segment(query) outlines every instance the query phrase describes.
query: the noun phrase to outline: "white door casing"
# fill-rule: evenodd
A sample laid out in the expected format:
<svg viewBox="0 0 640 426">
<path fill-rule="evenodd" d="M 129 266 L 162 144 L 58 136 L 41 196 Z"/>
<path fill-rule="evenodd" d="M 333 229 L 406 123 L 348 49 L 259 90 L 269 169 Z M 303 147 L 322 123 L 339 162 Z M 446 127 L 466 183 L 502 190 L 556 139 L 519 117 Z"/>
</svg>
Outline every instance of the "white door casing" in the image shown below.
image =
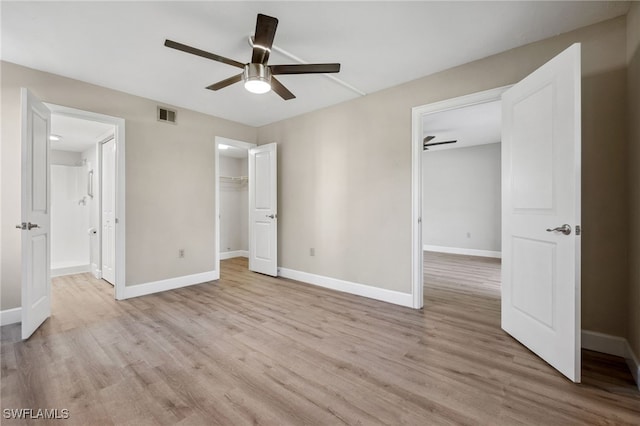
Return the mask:
<svg viewBox="0 0 640 426">
<path fill-rule="evenodd" d="M 580 44 L 574 44 L 503 94 L 502 176 L 502 328 L 555 368 L 574 382 L 580 382 L 581 365 L 580 354 L 580 236 L 575 233 L 581 222 L 581 107 L 581 87 Z M 565 224 L 571 226 L 571 233 L 567 235 L 555 229 Z"/>
<path fill-rule="evenodd" d="M 277 143 L 272 143 L 249 149 L 249 270 L 277 277 Z"/>
<path fill-rule="evenodd" d="M 35 331 L 51 314 L 50 240 L 50 161 L 49 154 L 50 110 L 27 89 L 21 88 L 22 118 L 21 138 L 22 148 L 21 222 L 22 268 L 22 323 L 21 330 L 23 339 L 28 339 Z"/>
<path fill-rule="evenodd" d="M 113 138 L 101 144 L 102 155 L 101 156 L 101 233 L 101 258 L 102 278 L 111 284 L 115 284 L 115 259 L 116 255 L 115 236 L 116 231 L 115 228 L 115 176 L 116 148 L 115 140 Z"/>
</svg>

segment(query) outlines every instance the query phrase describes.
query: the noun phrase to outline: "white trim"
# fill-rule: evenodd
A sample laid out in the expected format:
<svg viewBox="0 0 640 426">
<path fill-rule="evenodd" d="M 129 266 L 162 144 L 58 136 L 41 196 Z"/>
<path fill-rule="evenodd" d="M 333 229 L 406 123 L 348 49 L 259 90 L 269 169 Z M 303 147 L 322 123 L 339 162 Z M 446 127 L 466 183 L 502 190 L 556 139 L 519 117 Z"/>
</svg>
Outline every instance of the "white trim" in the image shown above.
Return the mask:
<svg viewBox="0 0 640 426">
<path fill-rule="evenodd" d="M 214 264 L 217 272 L 220 270 L 220 260 L 223 259 L 220 250 L 220 190 L 219 153 L 218 145 L 221 143 L 227 145 L 249 150 L 258 146 L 255 144 L 246 142 L 227 138 L 218 136 L 215 136 L 214 145 L 214 175 L 215 181 L 214 186 L 215 196 L 215 236 Z M 247 185 L 251 185 L 250 181 Z M 249 216 L 247 213 L 247 219 Z"/>
<path fill-rule="evenodd" d="M 412 194 L 411 233 L 411 272 L 412 294 L 412 307 L 415 309 L 421 309 L 424 304 L 423 289 L 424 267 L 424 258 L 422 248 L 422 171 L 422 156 L 423 146 L 418 141 L 422 140 L 422 117 L 423 113 L 421 107 L 412 108 L 412 171 L 411 188 Z"/>
<path fill-rule="evenodd" d="M 22 320 L 22 310 L 21 306 L 16 308 L 8 309 L 0 311 L 0 326 L 3 326 L 11 324 L 20 323 Z"/>
<path fill-rule="evenodd" d="M 624 338 L 588 330 L 582 330 L 581 334 L 582 336 L 582 348 L 612 355 L 621 357 L 625 357 L 626 353 L 627 342 Z"/>
<path fill-rule="evenodd" d="M 145 283 L 131 286 L 125 286 L 124 299 L 132 298 L 151 294 L 204 283 L 219 279 L 219 272 L 215 270 L 206 272 L 172 278 L 158 281 Z"/>
<path fill-rule="evenodd" d="M 628 342 L 625 338 L 620 337 L 588 330 L 582 330 L 581 334 L 582 342 L 581 348 L 624 358 L 640 391 L 640 362 L 632 350 Z"/>
<path fill-rule="evenodd" d="M 413 307 L 419 310 L 423 305 L 423 266 L 422 221 L 422 166 L 423 138 L 422 119 L 424 115 L 493 101 L 500 100 L 502 93 L 508 89 L 511 85 L 497 88 L 412 108 L 412 177 L 411 181 L 412 203 L 411 228 L 412 235 L 411 258 L 412 292 Z"/>
<path fill-rule="evenodd" d="M 116 153 L 116 216 L 117 220 L 116 231 L 116 256 L 115 263 L 116 273 L 114 287 L 115 299 L 120 300 L 125 299 L 126 259 L 126 214 L 125 202 L 126 198 L 125 163 L 125 120 L 121 118 L 48 103 L 44 104 L 51 110 L 52 114 L 94 121 L 114 125 L 115 129 Z"/>
<path fill-rule="evenodd" d="M 249 254 L 248 250 L 238 250 L 234 251 L 224 252 L 220 253 L 220 260 L 224 260 L 234 258 L 241 257 L 248 258 Z"/>
<path fill-rule="evenodd" d="M 88 272 L 91 272 L 91 265 L 87 264 L 85 265 L 81 265 L 51 269 L 51 277 L 57 277 L 76 274 Z"/>
<path fill-rule="evenodd" d="M 461 248 L 441 246 L 429 245 L 423 245 L 423 251 L 457 254 L 475 256 L 484 257 L 499 258 L 503 257 L 500 251 L 494 251 L 477 249 Z"/>
<path fill-rule="evenodd" d="M 286 268 L 278 268 L 278 275 L 282 277 L 287 278 L 322 287 L 369 298 L 407 307 L 413 307 L 413 298 L 412 294 L 374 287 L 367 285 L 347 281 L 290 269 Z"/>
</svg>

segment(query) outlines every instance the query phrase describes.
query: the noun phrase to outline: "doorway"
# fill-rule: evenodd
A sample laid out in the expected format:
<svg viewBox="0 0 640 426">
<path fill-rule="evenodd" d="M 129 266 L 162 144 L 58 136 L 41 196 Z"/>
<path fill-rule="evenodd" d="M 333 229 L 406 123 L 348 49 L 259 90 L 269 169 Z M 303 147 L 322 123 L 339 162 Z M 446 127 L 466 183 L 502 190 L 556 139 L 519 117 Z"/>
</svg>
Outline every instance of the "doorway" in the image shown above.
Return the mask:
<svg viewBox="0 0 640 426">
<path fill-rule="evenodd" d="M 107 137 L 113 138 L 115 127 L 110 124 L 61 115 L 53 113 L 51 119 L 50 156 L 51 162 L 51 277 L 88 272 L 99 278 L 101 253 L 98 246 L 100 210 L 100 187 L 98 183 L 99 169 L 99 153 L 97 149 L 97 143 Z"/>
<path fill-rule="evenodd" d="M 124 258 L 125 236 L 124 229 L 124 120 L 118 118 L 51 104 L 45 104 L 52 112 L 51 137 L 52 238 L 52 277 L 90 271 L 96 279 L 103 279 L 114 287 L 114 297 L 119 300 L 124 298 L 124 279 L 125 275 Z"/>
<path fill-rule="evenodd" d="M 235 258 L 249 258 L 249 179 L 248 175 L 249 159 L 249 150 L 257 146 L 255 144 L 216 136 L 215 141 L 216 148 L 215 152 L 216 196 L 216 271 L 220 272 L 220 261 Z"/>
<path fill-rule="evenodd" d="M 423 249 L 430 252 L 501 258 L 501 105 L 498 100 L 423 115 L 422 189 Z"/>
<path fill-rule="evenodd" d="M 466 108 L 482 108 L 482 105 L 499 102 L 502 94 L 511 86 L 506 86 L 491 90 L 421 106 L 413 109 L 412 114 L 413 151 L 412 156 L 412 283 L 413 307 L 417 309 L 422 308 L 424 303 L 423 299 L 424 293 L 423 271 L 424 261 L 423 254 L 426 242 L 423 241 L 425 229 L 423 213 L 423 186 L 423 162 L 425 138 L 429 139 L 428 142 L 435 142 L 438 140 L 427 138 L 431 136 L 439 137 L 440 142 L 457 140 L 455 134 L 450 132 L 454 129 L 444 120 L 439 124 L 434 121 L 431 128 L 425 128 L 425 124 L 429 125 L 429 120 L 425 121 L 425 117 L 452 112 Z M 436 152 L 454 144 L 428 146 L 429 151 Z M 464 230 L 462 235 L 466 237 L 468 230 Z"/>
</svg>

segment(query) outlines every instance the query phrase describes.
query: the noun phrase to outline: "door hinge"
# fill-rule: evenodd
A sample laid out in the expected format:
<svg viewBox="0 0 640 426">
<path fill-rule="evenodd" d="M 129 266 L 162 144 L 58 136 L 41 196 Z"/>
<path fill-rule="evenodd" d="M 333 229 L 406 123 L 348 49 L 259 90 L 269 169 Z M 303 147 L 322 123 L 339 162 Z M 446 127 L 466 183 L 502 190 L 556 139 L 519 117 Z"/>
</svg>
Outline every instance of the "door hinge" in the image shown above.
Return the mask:
<svg viewBox="0 0 640 426">
<path fill-rule="evenodd" d="M 115 218 L 114 222 L 115 220 L 115 224 L 118 224 L 119 222 L 118 218 Z"/>
<path fill-rule="evenodd" d="M 575 228 L 575 232 L 577 236 L 581 235 L 582 231 L 581 227 L 580 225 L 576 225 Z"/>
</svg>

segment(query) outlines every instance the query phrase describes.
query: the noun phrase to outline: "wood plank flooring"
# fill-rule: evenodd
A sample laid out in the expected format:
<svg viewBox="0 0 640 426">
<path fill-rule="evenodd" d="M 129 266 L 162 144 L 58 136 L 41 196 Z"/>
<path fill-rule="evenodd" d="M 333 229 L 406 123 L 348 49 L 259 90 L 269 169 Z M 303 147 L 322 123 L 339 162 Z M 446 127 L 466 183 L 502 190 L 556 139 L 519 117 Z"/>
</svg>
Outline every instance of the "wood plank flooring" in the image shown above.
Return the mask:
<svg viewBox="0 0 640 426">
<path fill-rule="evenodd" d="M 113 287 L 86 274 L 57 278 L 53 281 L 53 315 L 28 342 L 19 341 L 19 324 L 1 328 L 1 408 L 67 408 L 71 417 L 65 421 L 16 421 L 1 419 L 2 424 L 129 425 L 303 425 L 450 425 L 503 425 L 640 424 L 640 396 L 622 359 L 584 351 L 583 384 L 574 385 L 500 330 L 499 260 L 425 253 L 425 310 L 418 311 L 287 280 L 249 273 L 244 259 L 223 260 L 221 281 L 118 302 L 113 300 Z"/>
</svg>

